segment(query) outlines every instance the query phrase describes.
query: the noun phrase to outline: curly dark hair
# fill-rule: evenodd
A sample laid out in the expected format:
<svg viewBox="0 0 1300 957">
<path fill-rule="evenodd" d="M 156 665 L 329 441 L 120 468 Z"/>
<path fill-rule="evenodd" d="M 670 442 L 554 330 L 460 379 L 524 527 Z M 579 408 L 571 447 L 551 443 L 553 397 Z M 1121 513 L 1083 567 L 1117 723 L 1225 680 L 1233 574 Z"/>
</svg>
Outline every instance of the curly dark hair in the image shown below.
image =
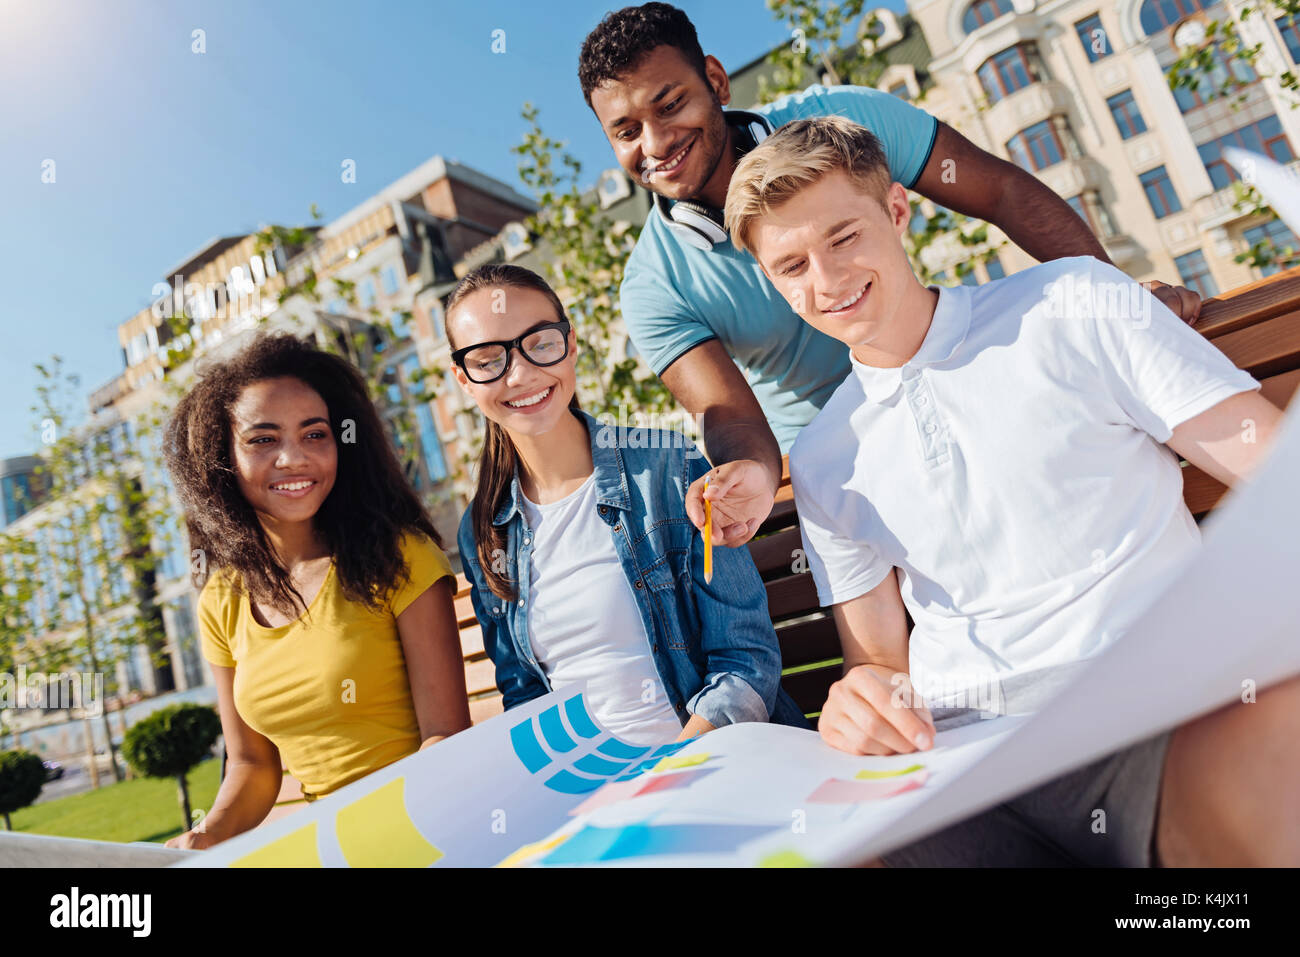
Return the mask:
<svg viewBox="0 0 1300 957">
<path fill-rule="evenodd" d="M 266 538 L 257 516 L 239 490 L 231 445 L 232 427 L 231 409 L 246 385 L 280 377 L 296 378 L 322 396 L 333 433 L 337 437 L 350 418 L 355 442 L 338 442 L 337 473 L 333 487 L 314 517 L 314 526 L 332 555 L 339 584 L 346 597 L 378 612 L 389 594 L 407 580 L 410 571 L 401 553 L 401 536 L 408 531 L 421 531 L 441 547 L 443 542 L 405 475 L 360 373 L 346 360 L 286 333 L 258 335 L 232 357 L 197 366 L 198 381 L 172 412 L 163 435 L 165 461 L 183 506 L 191 548 L 204 550 L 208 570 L 228 569 L 236 573 L 235 587 L 246 589 L 253 599 L 291 616 L 306 605 Z"/>
<path fill-rule="evenodd" d="M 636 68 L 658 45 L 674 46 L 707 84 L 705 57 L 694 26 L 683 11 L 666 3 L 650 2 L 637 6 L 630 6 L 607 14 L 585 39 L 580 52 L 578 74 L 584 97 L 590 108 L 592 91 L 606 81 L 620 79 Z"/>
</svg>

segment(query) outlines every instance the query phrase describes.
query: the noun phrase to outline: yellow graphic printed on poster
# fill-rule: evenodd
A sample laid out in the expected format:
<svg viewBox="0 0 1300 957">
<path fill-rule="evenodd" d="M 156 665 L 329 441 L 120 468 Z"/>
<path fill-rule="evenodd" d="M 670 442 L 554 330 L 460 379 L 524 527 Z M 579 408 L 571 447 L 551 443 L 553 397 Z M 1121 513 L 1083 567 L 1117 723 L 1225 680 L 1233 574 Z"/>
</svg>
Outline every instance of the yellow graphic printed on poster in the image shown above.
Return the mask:
<svg viewBox="0 0 1300 957">
<path fill-rule="evenodd" d="M 399 777 L 368 794 L 339 809 L 335 816 L 336 835 L 342 853 L 351 867 L 428 867 L 443 857 L 443 853 L 422 836 L 411 820 L 404 801 L 405 777 Z"/>
<path fill-rule="evenodd" d="M 307 826 L 294 831 L 232 862 L 229 866 L 236 867 L 323 867 L 317 845 L 317 822 L 313 821 Z"/>
</svg>

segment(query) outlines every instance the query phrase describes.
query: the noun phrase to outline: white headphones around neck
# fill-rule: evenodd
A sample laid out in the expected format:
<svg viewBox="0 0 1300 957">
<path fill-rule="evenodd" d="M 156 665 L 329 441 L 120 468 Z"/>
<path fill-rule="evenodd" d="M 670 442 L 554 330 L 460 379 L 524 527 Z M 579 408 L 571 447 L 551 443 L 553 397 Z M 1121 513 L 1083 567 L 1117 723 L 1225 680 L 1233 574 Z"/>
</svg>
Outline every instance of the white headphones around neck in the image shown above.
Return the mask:
<svg viewBox="0 0 1300 957">
<path fill-rule="evenodd" d="M 729 240 L 729 235 L 725 227 L 723 211 L 696 200 L 680 200 L 673 202 L 654 192 L 654 204 L 673 235 L 686 244 L 705 251 L 710 251 L 718 244 Z M 773 131 L 770 123 L 764 115 L 740 110 L 724 111 L 724 120 L 736 129 L 738 135 L 736 145 L 738 156 L 743 156 L 764 140 Z"/>
</svg>

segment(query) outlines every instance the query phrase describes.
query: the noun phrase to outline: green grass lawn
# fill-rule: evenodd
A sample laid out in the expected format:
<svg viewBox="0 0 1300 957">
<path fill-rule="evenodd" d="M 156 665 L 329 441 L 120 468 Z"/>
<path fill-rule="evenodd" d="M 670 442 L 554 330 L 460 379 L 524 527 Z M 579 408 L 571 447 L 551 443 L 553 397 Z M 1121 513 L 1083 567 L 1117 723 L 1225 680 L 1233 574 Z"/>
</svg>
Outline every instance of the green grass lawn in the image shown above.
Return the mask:
<svg viewBox="0 0 1300 957">
<path fill-rule="evenodd" d="M 11 814 L 13 831 L 121 842 L 163 842 L 181 833 L 183 814 L 175 779 L 153 779 L 137 778 L 29 807 Z M 194 767 L 187 776 L 191 808 L 208 810 L 219 788 L 220 760 L 213 757 Z"/>
</svg>

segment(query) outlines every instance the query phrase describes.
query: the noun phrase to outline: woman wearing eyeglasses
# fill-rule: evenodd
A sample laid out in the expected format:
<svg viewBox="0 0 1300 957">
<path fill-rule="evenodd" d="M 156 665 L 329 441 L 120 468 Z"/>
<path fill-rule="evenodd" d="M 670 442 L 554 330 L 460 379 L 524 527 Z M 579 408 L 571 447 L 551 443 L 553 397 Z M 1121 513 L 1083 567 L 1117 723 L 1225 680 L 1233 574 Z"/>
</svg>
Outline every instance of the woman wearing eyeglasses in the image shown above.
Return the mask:
<svg viewBox="0 0 1300 957">
<path fill-rule="evenodd" d="M 686 515 L 685 490 L 710 468 L 703 456 L 679 433 L 605 426 L 579 408 L 575 395 L 575 335 L 555 294 L 541 277 L 522 267 L 494 263 L 467 274 L 450 297 L 444 316 L 457 381 L 483 412 L 487 426 L 475 496 L 460 525 L 459 546 L 475 610 L 507 709 L 564 686 L 585 682 L 588 708 L 607 729 L 632 743 L 651 744 L 685 739 L 732 722 L 767 721 L 809 727 L 793 701 L 780 688 L 780 654 L 759 575 L 746 549 L 715 548 L 711 582 L 703 575 L 703 541 Z"/>
</svg>

